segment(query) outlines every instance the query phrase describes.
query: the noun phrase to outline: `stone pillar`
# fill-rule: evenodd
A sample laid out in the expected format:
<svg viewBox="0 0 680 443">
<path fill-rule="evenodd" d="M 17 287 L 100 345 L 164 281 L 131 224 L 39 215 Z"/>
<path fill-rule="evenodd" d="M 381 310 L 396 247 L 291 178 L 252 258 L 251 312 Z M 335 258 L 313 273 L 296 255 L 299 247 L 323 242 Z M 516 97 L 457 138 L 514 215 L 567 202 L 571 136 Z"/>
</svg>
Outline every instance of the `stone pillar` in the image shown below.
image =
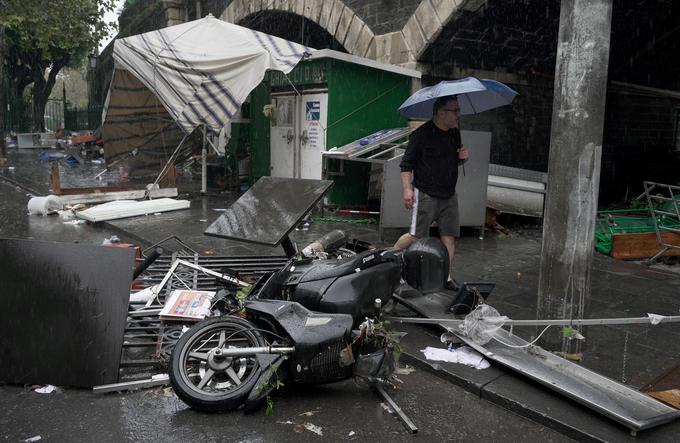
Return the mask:
<svg viewBox="0 0 680 443">
<path fill-rule="evenodd" d="M 537 310 L 537 318 L 583 318 L 590 295 L 590 276 L 594 244 L 595 219 L 598 196 L 610 39 L 612 0 L 562 0 L 559 28 L 548 174 L 548 186 L 543 228 L 543 242 L 541 255 Z M 581 341 L 564 339 L 558 327 L 544 336 L 544 345 L 550 348 L 561 347 L 564 353 L 581 353 Z"/>
<path fill-rule="evenodd" d="M 162 0 L 164 4 L 165 9 L 166 27 L 184 23 L 186 18 L 185 4 L 184 1 L 178 0 Z"/>
</svg>

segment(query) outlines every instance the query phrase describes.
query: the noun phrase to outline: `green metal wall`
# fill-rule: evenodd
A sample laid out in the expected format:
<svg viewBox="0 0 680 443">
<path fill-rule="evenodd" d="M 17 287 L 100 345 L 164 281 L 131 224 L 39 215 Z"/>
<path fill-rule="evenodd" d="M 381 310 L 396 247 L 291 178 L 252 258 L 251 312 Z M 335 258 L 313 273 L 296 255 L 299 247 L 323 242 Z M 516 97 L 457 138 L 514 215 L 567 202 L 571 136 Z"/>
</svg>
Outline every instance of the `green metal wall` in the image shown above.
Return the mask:
<svg viewBox="0 0 680 443">
<path fill-rule="evenodd" d="M 270 76 L 268 73 L 261 84 L 251 93 L 250 118 L 251 149 L 250 158 L 250 181 L 251 185 L 261 177 L 270 175 L 270 120 L 264 116 L 262 110 L 265 105 L 270 103 Z"/>
<path fill-rule="evenodd" d="M 407 126 L 407 120 L 401 117 L 397 111 L 398 107 L 411 93 L 411 77 L 332 59 L 327 59 L 327 75 L 329 94 L 328 100 L 327 149 L 343 145 L 382 129 Z M 330 202 L 343 207 L 361 207 L 365 206 L 370 174 L 370 164 L 355 162 L 345 162 L 343 170 L 344 175 L 332 177 L 335 183 L 330 194 Z M 328 169 L 335 169 L 331 163 Z"/>
<path fill-rule="evenodd" d="M 327 149 L 343 145 L 382 129 L 407 126 L 407 121 L 398 114 L 397 108 L 411 93 L 411 78 L 406 76 L 330 58 L 302 61 L 288 76 L 297 88 L 327 86 L 328 90 Z M 262 107 L 270 102 L 269 91 L 292 89 L 281 72 L 271 72 L 265 77 L 265 81 L 253 91 L 251 98 L 252 151 L 251 156 L 251 183 L 259 178 L 270 174 L 270 141 L 269 137 L 270 121 L 262 114 Z M 330 195 L 330 202 L 343 207 L 361 207 L 365 206 L 371 165 L 354 162 L 345 162 L 342 176 L 335 175 L 331 177 L 335 182 Z M 338 165 L 330 164 L 331 170 L 338 170 Z"/>
</svg>

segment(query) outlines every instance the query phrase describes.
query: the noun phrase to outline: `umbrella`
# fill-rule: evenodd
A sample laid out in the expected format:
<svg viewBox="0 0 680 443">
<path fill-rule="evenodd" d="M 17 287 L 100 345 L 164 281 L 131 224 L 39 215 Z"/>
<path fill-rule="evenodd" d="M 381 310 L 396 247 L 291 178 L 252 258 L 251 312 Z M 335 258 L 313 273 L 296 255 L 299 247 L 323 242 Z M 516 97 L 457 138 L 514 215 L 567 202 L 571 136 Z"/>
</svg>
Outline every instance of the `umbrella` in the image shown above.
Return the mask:
<svg viewBox="0 0 680 443">
<path fill-rule="evenodd" d="M 468 77 L 463 79 L 450 81 L 443 81 L 433 86 L 421 89 L 408 98 L 399 108 L 400 114 L 408 118 L 431 118 L 434 103 L 438 97 L 453 95 L 458 96 L 458 101 L 462 114 L 475 114 L 502 106 L 511 104 L 513 100 L 518 93 L 502 83 L 492 80 L 485 79 L 479 80 L 473 77 Z"/>
</svg>

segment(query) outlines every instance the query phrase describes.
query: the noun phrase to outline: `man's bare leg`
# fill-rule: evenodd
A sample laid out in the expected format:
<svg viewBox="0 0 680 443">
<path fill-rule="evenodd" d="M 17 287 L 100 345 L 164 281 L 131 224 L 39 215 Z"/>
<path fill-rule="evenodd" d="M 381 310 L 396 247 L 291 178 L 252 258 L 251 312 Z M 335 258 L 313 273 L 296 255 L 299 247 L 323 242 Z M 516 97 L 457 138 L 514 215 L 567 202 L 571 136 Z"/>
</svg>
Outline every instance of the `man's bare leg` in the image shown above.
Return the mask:
<svg viewBox="0 0 680 443">
<path fill-rule="evenodd" d="M 399 249 L 406 249 L 414 243 L 417 239 L 418 238 L 414 236 L 409 233 L 406 233 L 401 236 L 397 241 L 394 246 L 394 248 Z"/>
<path fill-rule="evenodd" d="M 447 249 L 449 256 L 449 271 L 448 280 L 452 280 L 451 271 L 453 264 L 453 260 L 455 249 L 455 237 L 451 236 L 445 236 L 440 236 L 441 240 L 444 244 Z"/>
</svg>

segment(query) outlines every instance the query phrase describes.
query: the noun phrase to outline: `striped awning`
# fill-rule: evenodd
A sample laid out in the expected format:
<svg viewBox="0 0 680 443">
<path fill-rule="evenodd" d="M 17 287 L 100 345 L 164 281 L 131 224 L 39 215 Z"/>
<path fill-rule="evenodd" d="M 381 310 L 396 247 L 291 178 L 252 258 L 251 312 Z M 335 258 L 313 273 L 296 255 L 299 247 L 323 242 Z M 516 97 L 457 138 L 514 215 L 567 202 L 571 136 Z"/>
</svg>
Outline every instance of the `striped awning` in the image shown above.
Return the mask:
<svg viewBox="0 0 680 443">
<path fill-rule="evenodd" d="M 238 111 L 250 92 L 261 82 L 267 70 L 291 71 L 304 55 L 315 50 L 305 46 L 217 19 L 211 15 L 205 18 L 147 33 L 116 40 L 113 53 L 116 71 L 125 70 L 151 91 L 183 132 L 187 134 L 203 124 L 215 131 L 221 130 Z M 121 103 L 114 94 L 130 92 L 117 87 L 116 82 L 127 77 L 114 74 L 107 103 Z M 104 111 L 104 127 L 107 123 L 107 107 Z"/>
</svg>

